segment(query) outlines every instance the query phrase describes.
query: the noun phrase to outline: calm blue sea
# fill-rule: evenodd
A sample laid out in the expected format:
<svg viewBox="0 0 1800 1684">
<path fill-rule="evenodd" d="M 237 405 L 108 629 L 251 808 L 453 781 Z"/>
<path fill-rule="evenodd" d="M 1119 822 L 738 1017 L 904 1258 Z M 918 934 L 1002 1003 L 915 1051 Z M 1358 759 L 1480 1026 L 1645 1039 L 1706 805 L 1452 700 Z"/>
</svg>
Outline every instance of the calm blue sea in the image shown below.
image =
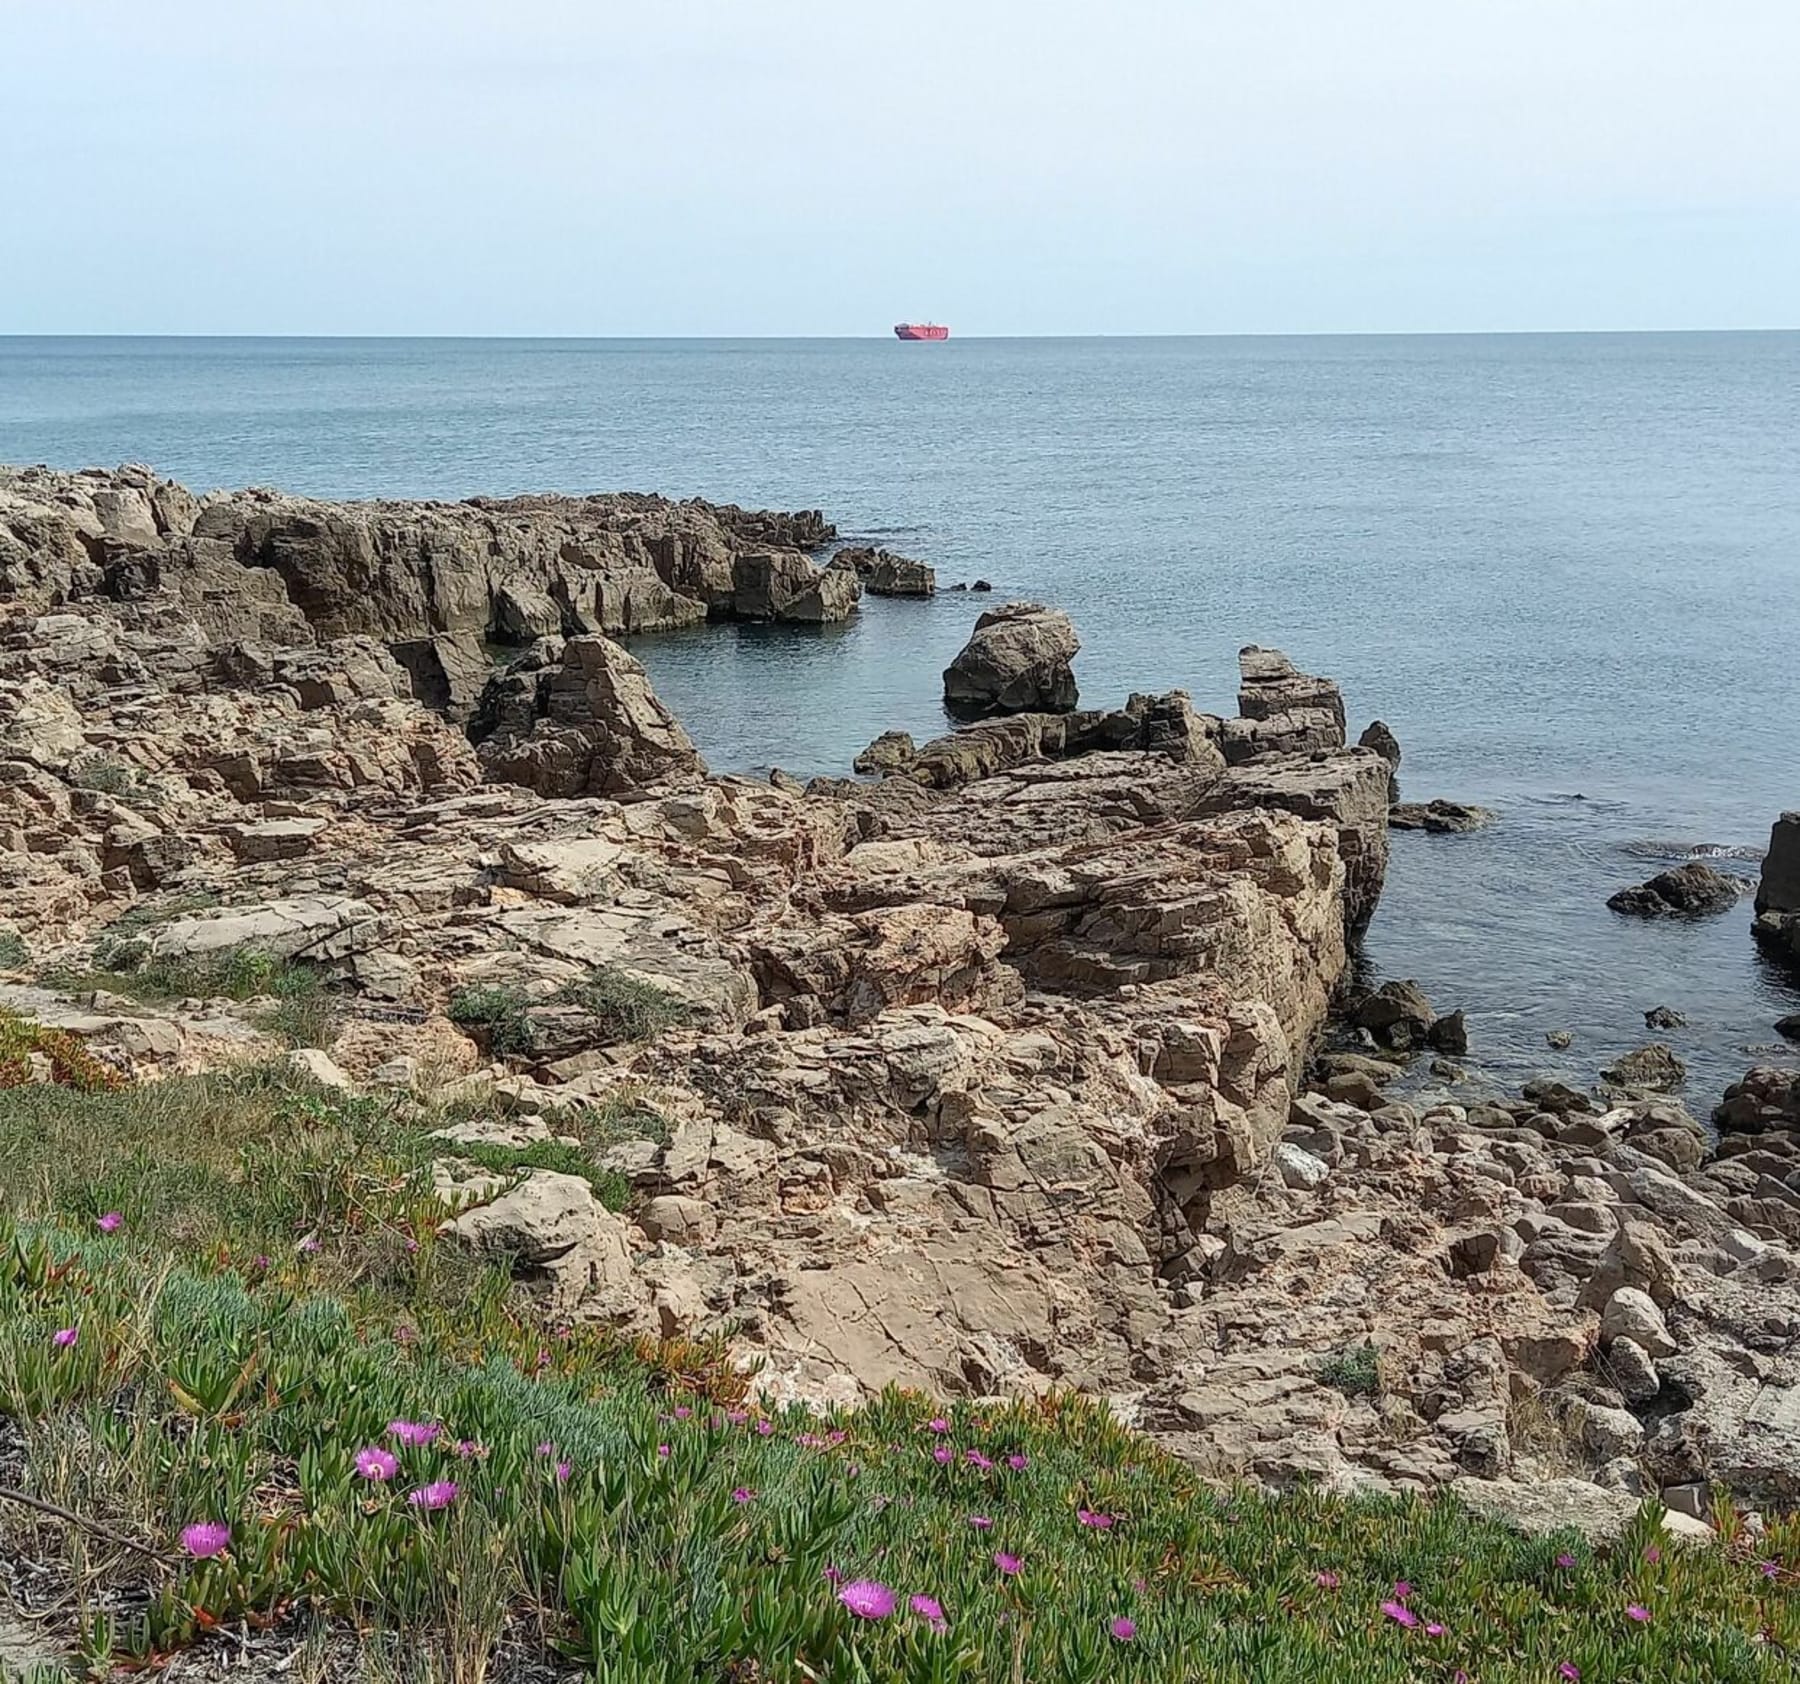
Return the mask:
<svg viewBox="0 0 1800 1684">
<path fill-rule="evenodd" d="M 844 532 L 930 560 L 944 582 L 975 578 L 1068 608 L 1084 639 L 1077 672 L 1088 704 L 1180 684 L 1210 711 L 1231 712 L 1239 645 L 1270 643 L 1343 682 L 1355 727 L 1379 715 L 1400 735 L 1408 796 L 1452 796 L 1500 808 L 1502 823 L 1471 839 L 1397 836 L 1389 890 L 1368 941 L 1369 965 L 1470 1010 L 1474 1058 L 1504 1078 L 1551 1066 L 1582 1079 L 1644 1036 L 1641 1011 L 1669 1003 L 1691 1020 L 1670 1038 L 1694 1068 L 1689 1100 L 1702 1109 L 1800 1003 L 1800 990 L 1757 959 L 1747 911 L 1690 927 L 1625 922 L 1604 909 L 1605 895 L 1701 843 L 1759 848 L 1777 811 L 1800 806 L 1800 334 L 1227 339 L 650 342 L 0 339 L 0 460 L 72 466 L 142 460 L 198 488 L 261 482 L 331 496 L 641 489 L 828 511 Z M 638 642 L 659 688 L 717 768 L 839 772 L 880 729 L 940 730 L 939 675 L 981 603 L 951 593 L 927 604 L 869 602 L 850 626 L 820 631 L 722 627 Z M 1574 1029 L 1572 1051 L 1553 1056 L 1542 1037 Z"/>
</svg>

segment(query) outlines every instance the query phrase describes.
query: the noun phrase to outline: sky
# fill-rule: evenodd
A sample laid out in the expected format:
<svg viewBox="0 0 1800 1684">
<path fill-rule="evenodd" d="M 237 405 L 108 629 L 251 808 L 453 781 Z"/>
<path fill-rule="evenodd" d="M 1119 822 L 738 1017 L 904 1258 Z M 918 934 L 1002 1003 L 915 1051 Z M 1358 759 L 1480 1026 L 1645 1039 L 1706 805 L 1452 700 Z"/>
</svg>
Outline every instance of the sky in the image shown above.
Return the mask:
<svg viewBox="0 0 1800 1684">
<path fill-rule="evenodd" d="M 848 0 L 0 0 L 0 333 L 753 335 L 885 333 L 896 319 L 944 320 L 959 334 L 1372 332 L 1800 326 L 1800 0 Z"/>
</svg>

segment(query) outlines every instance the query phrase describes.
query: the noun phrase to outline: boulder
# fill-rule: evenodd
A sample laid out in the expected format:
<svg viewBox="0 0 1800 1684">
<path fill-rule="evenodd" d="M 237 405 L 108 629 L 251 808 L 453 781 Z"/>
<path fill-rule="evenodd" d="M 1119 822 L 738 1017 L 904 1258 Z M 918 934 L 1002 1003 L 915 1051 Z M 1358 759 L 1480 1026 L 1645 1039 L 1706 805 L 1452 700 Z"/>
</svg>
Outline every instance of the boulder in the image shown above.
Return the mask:
<svg viewBox="0 0 1800 1684">
<path fill-rule="evenodd" d="M 706 767 L 690 738 L 652 690 L 645 668 L 619 645 L 600 635 L 569 639 L 553 674 L 525 673 L 530 689 L 522 691 L 520 675 L 511 670 L 496 680 L 477 711 L 488 732 L 477 748 L 484 774 L 489 781 L 517 784 L 546 796 L 629 795 L 669 779 L 704 775 Z"/>
<path fill-rule="evenodd" d="M 480 1253 L 510 1260 L 522 1283 L 543 1289 L 553 1310 L 563 1314 L 577 1309 L 602 1319 L 628 1318 L 646 1295 L 636 1277 L 627 1240 L 631 1226 L 602 1205 L 588 1182 L 580 1177 L 538 1169 L 488 1203 L 478 1205 L 443 1224 L 445 1235 Z"/>
<path fill-rule="evenodd" d="M 854 612 L 862 589 L 853 570 L 819 570 L 803 555 L 791 550 L 741 553 L 732 562 L 732 612 L 736 619 L 818 623 L 841 621 Z"/>
<path fill-rule="evenodd" d="M 1620 1287 L 1607 1301 L 1601 1317 L 1601 1341 L 1608 1348 L 1616 1341 L 1629 1340 L 1651 1357 L 1673 1356 L 1678 1348 L 1656 1303 L 1648 1293 L 1636 1287 Z"/>
<path fill-rule="evenodd" d="M 1730 909 L 1749 891 L 1750 885 L 1742 878 L 1722 872 L 1703 862 L 1695 861 L 1658 874 L 1642 884 L 1614 893 L 1606 903 L 1613 910 L 1623 914 L 1648 917 L 1695 917 L 1713 915 Z"/>
<path fill-rule="evenodd" d="M 1602 1079 L 1618 1087 L 1659 1092 L 1675 1089 L 1685 1084 L 1687 1072 L 1684 1064 L 1667 1044 L 1652 1043 L 1622 1055 L 1602 1072 Z"/>
<path fill-rule="evenodd" d="M 969 641 L 943 672 L 945 703 L 954 710 L 973 713 L 1068 712 L 1078 703 L 1078 688 L 1070 664 L 1081 646 L 1069 617 L 1061 611 L 1030 602 L 1016 602 L 983 612 Z"/>
<path fill-rule="evenodd" d="M 1784 812 L 1773 825 L 1768 849 L 1764 857 L 1755 896 L 1754 910 L 1759 914 L 1800 914 L 1800 811 Z"/>
</svg>

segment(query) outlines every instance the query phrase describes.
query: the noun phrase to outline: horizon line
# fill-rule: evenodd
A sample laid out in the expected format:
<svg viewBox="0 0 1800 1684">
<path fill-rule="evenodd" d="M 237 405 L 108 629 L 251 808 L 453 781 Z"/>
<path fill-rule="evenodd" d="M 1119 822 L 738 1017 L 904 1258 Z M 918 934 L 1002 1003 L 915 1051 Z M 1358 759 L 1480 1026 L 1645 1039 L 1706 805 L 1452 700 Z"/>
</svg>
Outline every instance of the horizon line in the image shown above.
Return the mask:
<svg viewBox="0 0 1800 1684">
<path fill-rule="evenodd" d="M 393 332 L 136 330 L 0 331 L 0 342 L 42 340 L 284 340 L 544 342 L 608 343 L 629 342 L 672 343 L 810 342 L 825 343 L 901 343 L 888 333 L 629 333 Z M 1791 325 L 1600 328 L 1596 327 L 1252 330 L 1242 331 L 1103 331 L 1039 333 L 955 333 L 937 344 L 961 341 L 1059 341 L 1063 340 L 1496 338 L 1505 337 L 1639 337 L 1689 335 L 1768 335 L 1800 333 L 1800 324 Z"/>
</svg>

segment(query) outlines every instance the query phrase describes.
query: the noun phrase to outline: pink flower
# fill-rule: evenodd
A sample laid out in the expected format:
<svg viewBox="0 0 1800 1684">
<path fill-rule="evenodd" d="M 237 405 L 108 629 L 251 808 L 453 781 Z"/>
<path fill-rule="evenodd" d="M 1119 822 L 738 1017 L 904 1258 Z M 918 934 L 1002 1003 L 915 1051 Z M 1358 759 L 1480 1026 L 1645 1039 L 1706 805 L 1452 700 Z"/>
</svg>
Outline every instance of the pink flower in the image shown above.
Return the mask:
<svg viewBox="0 0 1800 1684">
<path fill-rule="evenodd" d="M 1023 1564 L 1021 1557 L 1005 1552 L 995 1552 L 992 1559 L 996 1567 L 1002 1575 L 1010 1577 L 1021 1573 Z"/>
<path fill-rule="evenodd" d="M 431 1444 L 440 1434 L 442 1429 L 436 1425 L 403 1420 L 393 1420 L 388 1425 L 388 1433 L 405 1448 L 420 1448 Z"/>
<path fill-rule="evenodd" d="M 534 1453 L 537 1457 L 546 1459 L 555 1454 L 555 1446 L 549 1441 L 543 1441 L 535 1446 Z"/>
<path fill-rule="evenodd" d="M 321 1248 L 321 1243 L 316 1236 L 308 1235 L 299 1242 L 297 1249 L 304 1254 L 310 1254 L 318 1252 Z"/>
<path fill-rule="evenodd" d="M 405 1241 L 404 1250 L 410 1254 L 417 1253 L 420 1249 L 418 1240 L 409 1236 Z"/>
<path fill-rule="evenodd" d="M 691 1407 L 683 1405 L 675 1407 L 672 1413 L 676 1420 L 688 1420 L 693 1414 Z"/>
<path fill-rule="evenodd" d="M 731 1497 L 733 1502 L 740 1505 L 748 1503 L 754 1499 L 756 1494 L 752 1489 L 740 1487 L 733 1490 Z"/>
<path fill-rule="evenodd" d="M 1557 1671 L 1559 1676 L 1573 1684 L 1580 1679 L 1581 1675 L 1579 1668 L 1569 1661 L 1564 1661 L 1558 1664 Z"/>
<path fill-rule="evenodd" d="M 52 1337 L 52 1342 L 55 1347 L 62 1349 L 73 1347 L 77 1342 L 79 1335 L 78 1324 L 57 1330 Z"/>
<path fill-rule="evenodd" d="M 1779 1563 L 1774 1560 L 1766 1560 L 1758 1564 L 1758 1570 L 1765 1578 L 1774 1579 L 1778 1577 L 1781 1571 Z"/>
<path fill-rule="evenodd" d="M 991 1517 L 983 1515 L 970 1515 L 966 1521 L 971 1528 L 984 1531 L 992 1528 L 994 1523 Z"/>
<path fill-rule="evenodd" d="M 1382 1603 L 1380 1607 L 1382 1613 L 1403 1627 L 1410 1629 L 1418 1626 L 1420 1622 L 1417 1616 L 1398 1601 L 1390 1600 Z"/>
<path fill-rule="evenodd" d="M 1137 1629 L 1136 1623 L 1127 1616 L 1118 1616 L 1111 1620 L 1108 1628 L 1111 1636 L 1118 1641 L 1125 1642 L 1134 1639 Z"/>
<path fill-rule="evenodd" d="M 733 1409 L 727 1413 L 727 1420 L 734 1425 L 743 1425 L 749 1418 L 747 1411 Z"/>
<path fill-rule="evenodd" d="M 844 1575 L 838 1567 L 829 1564 L 825 1567 L 823 1575 L 829 1583 L 835 1586 L 843 1581 Z"/>
<path fill-rule="evenodd" d="M 1334 1590 L 1339 1589 L 1341 1582 L 1340 1575 L 1334 1571 L 1322 1570 L 1315 1573 L 1315 1582 L 1321 1589 Z"/>
<path fill-rule="evenodd" d="M 1660 1563 L 1661 1553 L 1659 1546 L 1652 1544 L 1645 1547 L 1643 1554 L 1643 1560 L 1652 1565 Z"/>
<path fill-rule="evenodd" d="M 231 1529 L 227 1524 L 220 1522 L 204 1522 L 190 1525 L 182 1530 L 180 1537 L 182 1547 L 188 1555 L 197 1559 L 214 1557 L 224 1552 L 231 1540 Z"/>
<path fill-rule="evenodd" d="M 937 1599 L 923 1595 L 915 1595 L 910 1598 L 909 1604 L 913 1612 L 928 1622 L 934 1630 L 943 1631 L 949 1627 L 940 1603 Z"/>
<path fill-rule="evenodd" d="M 1448 1628 L 1440 1622 L 1428 1622 L 1424 1629 L 1429 1637 L 1440 1637 L 1446 1634 Z"/>
<path fill-rule="evenodd" d="M 934 1459 L 941 1465 L 948 1465 L 953 1460 L 954 1454 L 953 1450 L 948 1446 L 940 1445 L 933 1450 Z"/>
<path fill-rule="evenodd" d="M 555 1476 L 558 1482 L 566 1482 L 572 1475 L 572 1465 L 566 1461 L 559 1461 L 555 1467 Z"/>
<path fill-rule="evenodd" d="M 1555 1563 L 1559 1568 L 1572 1569 L 1577 1566 L 1577 1559 L 1573 1554 L 1565 1552 L 1558 1555 L 1555 1559 Z"/>
<path fill-rule="evenodd" d="M 897 1604 L 896 1594 L 890 1587 L 873 1580 L 857 1579 L 842 1586 L 838 1593 L 838 1600 L 853 1614 L 860 1618 L 873 1620 L 886 1618 L 893 1613 Z"/>
<path fill-rule="evenodd" d="M 455 1451 L 460 1458 L 467 1459 L 483 1454 L 482 1448 L 478 1442 L 464 1439 L 456 1442 Z"/>
<path fill-rule="evenodd" d="M 1403 1580 L 1395 1582 L 1392 1595 L 1396 1600 L 1403 1601 L 1411 1596 L 1413 1588 L 1409 1582 Z"/>
<path fill-rule="evenodd" d="M 756 1425 L 756 1431 L 761 1436 L 770 1436 L 774 1431 L 774 1424 L 767 1419 L 759 1419 Z"/>
<path fill-rule="evenodd" d="M 669 1444 L 665 1443 L 657 1444 L 656 1451 L 656 1455 L 660 1458 L 668 1458 L 671 1453 L 671 1448 Z"/>
<path fill-rule="evenodd" d="M 1109 1530 L 1115 1525 L 1117 1517 L 1107 1513 L 1092 1510 L 1083 1507 L 1077 1510 L 1078 1522 L 1085 1527 L 1102 1530 Z"/>
<path fill-rule="evenodd" d="M 994 1467 L 994 1463 L 987 1456 L 977 1449 L 971 1448 L 965 1452 L 965 1461 L 985 1471 L 990 1470 Z"/>
<path fill-rule="evenodd" d="M 1637 1623 L 1647 1623 L 1651 1618 L 1650 1610 L 1642 1605 L 1633 1603 L 1627 1606 L 1625 1610 L 1626 1616 Z"/>
<path fill-rule="evenodd" d="M 398 1470 L 398 1459 L 389 1452 L 376 1446 L 366 1446 L 357 1452 L 354 1459 L 355 1471 L 363 1478 L 373 1481 L 385 1481 L 392 1478 Z"/>
<path fill-rule="evenodd" d="M 407 1499 L 409 1503 L 423 1510 L 432 1511 L 443 1509 L 456 1499 L 460 1489 L 455 1481 L 434 1481 L 409 1491 Z"/>
<path fill-rule="evenodd" d="M 109 1234 L 117 1230 L 123 1223 L 123 1216 L 118 1211 L 110 1211 L 97 1218 L 96 1226 L 101 1232 Z"/>
<path fill-rule="evenodd" d="M 948 1434 L 951 1430 L 951 1422 L 945 1417 L 934 1417 L 926 1425 L 927 1430 L 938 1435 Z"/>
<path fill-rule="evenodd" d="M 1022 1454 L 1013 1454 L 1006 1457 L 1006 1465 L 1013 1471 L 1024 1471 L 1029 1465 L 1029 1458 Z"/>
<path fill-rule="evenodd" d="M 252 1259 L 252 1266 L 259 1271 L 266 1270 L 270 1267 L 270 1258 L 265 1254 L 259 1254 Z"/>
</svg>

